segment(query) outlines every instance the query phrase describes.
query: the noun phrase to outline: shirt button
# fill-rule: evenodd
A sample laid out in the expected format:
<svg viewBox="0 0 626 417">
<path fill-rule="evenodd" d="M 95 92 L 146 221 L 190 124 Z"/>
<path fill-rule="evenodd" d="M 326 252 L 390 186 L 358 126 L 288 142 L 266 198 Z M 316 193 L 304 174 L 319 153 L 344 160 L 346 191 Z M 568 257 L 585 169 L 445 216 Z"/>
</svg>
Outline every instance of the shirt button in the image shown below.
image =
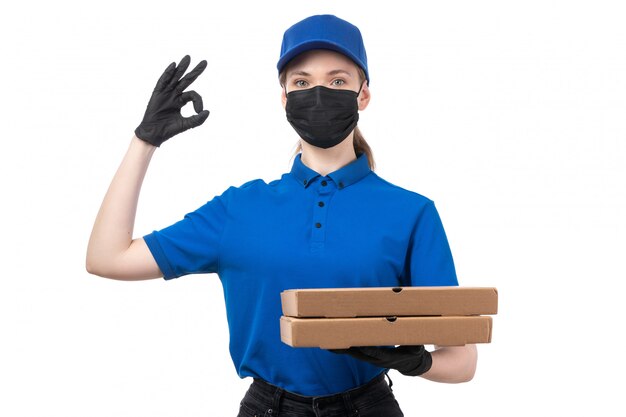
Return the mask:
<svg viewBox="0 0 626 417">
<path fill-rule="evenodd" d="M 328 181 L 324 180 L 322 181 L 321 182 L 322 187 L 323 186 L 327 186 L 327 182 Z"/>
<path fill-rule="evenodd" d="M 324 202 L 320 201 L 319 203 L 318 201 L 318 206 L 320 207 L 324 207 L 325 203 L 324 205 Z"/>
<path fill-rule="evenodd" d="M 341 189 L 345 188 L 344 187 L 343 181 L 342 183 L 341 181 L 338 183 L 338 187 Z"/>
<path fill-rule="evenodd" d="M 322 224 L 321 226 L 321 222 L 320 224 L 319 222 L 315 224 L 316 229 L 317 228 L 321 228 Z"/>
<path fill-rule="evenodd" d="M 307 180 L 305 179 L 303 182 L 304 186 L 305 185 L 307 184 Z"/>
</svg>

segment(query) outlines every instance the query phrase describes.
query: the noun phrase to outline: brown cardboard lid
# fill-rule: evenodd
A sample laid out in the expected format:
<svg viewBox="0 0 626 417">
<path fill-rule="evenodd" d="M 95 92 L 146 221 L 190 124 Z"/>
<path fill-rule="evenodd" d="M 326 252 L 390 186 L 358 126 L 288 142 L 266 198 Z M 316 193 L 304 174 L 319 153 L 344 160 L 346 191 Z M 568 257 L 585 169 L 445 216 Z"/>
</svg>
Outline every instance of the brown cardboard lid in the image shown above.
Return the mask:
<svg viewBox="0 0 626 417">
<path fill-rule="evenodd" d="M 381 287 L 347 288 L 293 289 L 282 291 L 281 299 L 284 316 L 301 317 L 328 317 L 409 316 L 463 316 L 497 314 L 498 294 L 496 288 L 487 287 L 438 286 L 440 287 Z"/>
</svg>

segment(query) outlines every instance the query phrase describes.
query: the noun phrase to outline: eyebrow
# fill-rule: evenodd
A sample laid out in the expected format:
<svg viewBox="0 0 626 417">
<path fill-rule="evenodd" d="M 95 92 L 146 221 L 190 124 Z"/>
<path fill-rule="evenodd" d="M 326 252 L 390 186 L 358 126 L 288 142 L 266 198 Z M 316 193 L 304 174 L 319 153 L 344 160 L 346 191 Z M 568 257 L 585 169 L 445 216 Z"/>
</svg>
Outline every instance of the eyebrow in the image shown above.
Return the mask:
<svg viewBox="0 0 626 417">
<path fill-rule="evenodd" d="M 351 74 L 347 71 L 340 69 L 336 69 L 331 71 L 330 71 L 326 74 L 329 75 L 345 74 L 348 76 L 352 77 L 352 74 Z M 303 76 L 308 77 L 306 76 L 311 76 L 311 74 L 305 71 L 299 70 L 301 71 L 294 71 L 288 75 L 291 76 L 295 76 L 293 75 Z"/>
</svg>

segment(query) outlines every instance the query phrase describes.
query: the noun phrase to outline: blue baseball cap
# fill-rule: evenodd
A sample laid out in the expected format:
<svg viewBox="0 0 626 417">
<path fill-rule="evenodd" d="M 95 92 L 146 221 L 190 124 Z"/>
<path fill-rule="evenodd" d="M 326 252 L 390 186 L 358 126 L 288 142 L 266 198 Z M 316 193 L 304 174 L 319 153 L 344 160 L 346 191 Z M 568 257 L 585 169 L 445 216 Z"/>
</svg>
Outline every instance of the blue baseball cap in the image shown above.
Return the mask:
<svg viewBox="0 0 626 417">
<path fill-rule="evenodd" d="M 285 31 L 282 43 L 280 57 L 277 64 L 279 74 L 287 64 L 298 55 L 304 52 L 315 49 L 328 49 L 341 53 L 354 61 L 365 73 L 369 85 L 369 77 L 366 52 L 361 34 L 358 28 L 350 23 L 333 15 L 313 15 L 295 24 Z"/>
</svg>

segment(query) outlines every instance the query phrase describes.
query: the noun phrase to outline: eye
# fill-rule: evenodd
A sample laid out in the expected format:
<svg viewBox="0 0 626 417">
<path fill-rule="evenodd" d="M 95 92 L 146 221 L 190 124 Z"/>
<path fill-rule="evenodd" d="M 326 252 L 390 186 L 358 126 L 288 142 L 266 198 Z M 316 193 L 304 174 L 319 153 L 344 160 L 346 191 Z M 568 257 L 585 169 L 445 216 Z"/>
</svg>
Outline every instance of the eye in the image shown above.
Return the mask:
<svg viewBox="0 0 626 417">
<path fill-rule="evenodd" d="M 303 88 L 307 86 L 309 84 L 304 80 L 297 80 L 293 83 L 298 87 Z"/>
<path fill-rule="evenodd" d="M 336 79 L 331 82 L 331 85 L 336 86 L 342 86 L 346 83 L 345 82 L 343 79 Z"/>
</svg>

